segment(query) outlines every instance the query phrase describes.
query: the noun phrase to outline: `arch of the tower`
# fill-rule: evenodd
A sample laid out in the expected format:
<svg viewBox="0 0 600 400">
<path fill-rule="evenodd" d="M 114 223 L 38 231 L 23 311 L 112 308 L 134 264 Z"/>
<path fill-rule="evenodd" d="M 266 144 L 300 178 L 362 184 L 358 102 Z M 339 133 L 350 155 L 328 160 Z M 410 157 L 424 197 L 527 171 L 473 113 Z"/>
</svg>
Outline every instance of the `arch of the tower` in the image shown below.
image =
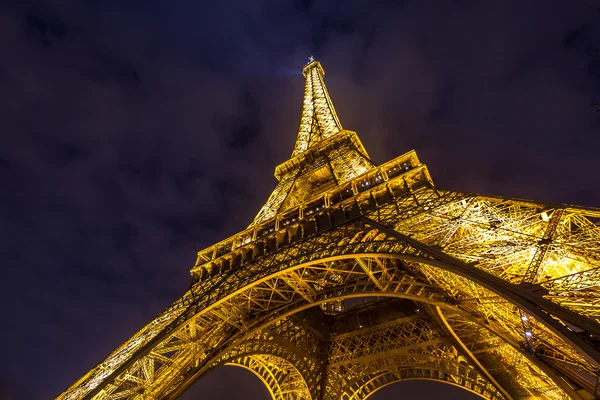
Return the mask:
<svg viewBox="0 0 600 400">
<path fill-rule="evenodd" d="M 251 339 L 243 340 L 221 350 L 212 360 L 210 371 L 224 365 L 240 366 L 250 370 L 261 378 L 275 400 L 284 399 L 318 399 L 320 392 L 320 386 L 322 374 L 322 362 L 318 355 L 311 351 L 311 342 L 315 342 L 319 338 L 311 337 L 307 334 L 294 338 L 294 334 L 290 330 L 291 326 L 290 321 L 280 321 L 267 328 L 253 334 Z"/>
<path fill-rule="evenodd" d="M 256 356 L 274 355 L 284 360 L 292 360 L 295 369 L 308 380 L 312 393 L 320 393 L 320 388 L 316 390 L 314 384 L 318 384 L 319 358 L 307 363 L 304 355 L 289 350 L 289 343 L 278 342 L 271 328 L 277 324 L 298 328 L 298 321 L 292 322 L 292 317 L 314 306 L 324 302 L 376 295 L 408 299 L 428 310 L 430 315 L 441 320 L 440 325 L 446 325 L 458 339 L 453 342 L 448 334 L 442 339 L 431 335 L 432 320 L 422 324 L 423 332 L 411 330 L 405 331 L 404 335 L 390 334 L 389 330 L 377 335 L 367 332 L 371 341 L 353 338 L 357 343 L 340 344 L 334 339 L 329 345 L 327 379 L 329 383 L 327 398 L 364 398 L 385 385 L 402 380 L 415 379 L 435 380 L 456 385 L 487 398 L 504 398 L 505 388 L 517 396 L 542 395 L 546 398 L 562 398 L 563 393 L 536 364 L 523 355 L 518 345 L 497 334 L 482 322 L 436 297 L 431 289 L 410 279 L 404 281 L 392 279 L 388 282 L 396 287 L 396 291 L 391 290 L 385 291 L 376 285 L 358 286 L 354 284 L 325 297 L 306 302 L 259 328 L 251 335 L 240 336 L 212 363 L 225 363 L 234 356 L 249 360 Z M 361 257 L 345 260 L 347 264 L 366 265 L 378 263 L 395 269 L 392 258 Z M 304 328 L 303 334 L 294 336 L 303 340 L 295 349 L 308 346 L 310 355 L 318 352 L 316 343 Z M 367 352 L 374 344 L 380 347 L 379 354 L 355 354 L 352 359 L 339 361 L 333 358 L 349 354 L 345 349 L 352 348 Z M 396 354 L 393 342 L 381 347 L 384 338 L 393 338 L 396 345 L 407 351 L 407 354 Z M 302 267 L 301 276 L 309 269 L 323 270 L 323 263 Z M 354 380 L 349 382 L 343 378 L 349 375 L 348 365 L 354 365 Z M 496 371 L 492 378 L 485 368 L 493 367 Z M 477 362 L 467 347 L 478 354 Z M 396 324 L 395 329 L 404 329 L 401 324 Z M 349 273 L 357 275 L 355 270 L 349 269 Z M 404 337 L 405 342 L 399 342 L 399 337 Z M 273 283 L 265 280 L 265 286 Z M 324 261 L 331 267 L 331 261 Z M 280 280 L 287 277 L 279 276 Z"/>
<path fill-rule="evenodd" d="M 248 285 L 225 303 L 229 308 L 234 304 L 255 302 L 255 311 L 262 310 L 265 323 L 256 328 L 261 329 L 278 320 L 319 304 L 358 297 L 389 296 L 411 300 L 436 310 L 458 343 L 456 347 L 461 353 L 467 352 L 468 366 L 479 374 L 476 380 L 469 379 L 468 374 L 458 379 L 444 369 L 430 366 L 423 367 L 401 368 L 402 362 L 379 371 L 370 379 L 365 379 L 373 373 L 374 366 L 368 367 L 353 389 L 346 387 L 341 395 L 351 398 L 363 398 L 384 385 L 401 379 L 432 379 L 457 385 L 488 398 L 503 397 L 496 393 L 507 390 L 518 396 L 536 395 L 548 398 L 563 398 L 565 390 L 572 395 L 574 391 L 554 377 L 550 363 L 540 362 L 539 358 L 529 357 L 523 347 L 525 339 L 521 315 L 517 310 L 522 306 L 485 287 L 475 279 L 463 276 L 441 262 L 421 257 L 382 251 L 372 246 L 369 253 L 359 253 L 356 248 L 346 254 L 336 254 L 336 248 L 330 246 L 326 249 L 331 256 L 290 267 L 258 280 L 253 285 Z M 383 242 L 384 250 L 388 250 L 391 240 L 378 230 L 372 229 L 340 241 L 337 245 L 363 247 L 365 243 Z M 536 320 L 531 312 L 529 322 L 540 339 L 568 350 L 561 339 L 541 321 Z M 491 378 L 501 391 L 493 392 L 480 382 L 489 383 Z M 571 350 L 565 354 L 583 364 L 582 356 Z M 456 296 L 460 291 L 461 303 L 447 296 L 453 291 Z M 426 276 L 427 280 L 418 279 L 410 270 L 417 271 Z M 457 372 L 463 364 L 457 361 L 452 368 Z M 241 335 L 238 339 L 240 343 L 248 337 Z M 493 378 L 487 368 L 495 370 Z M 476 356 L 467 347 L 475 350 Z M 260 304 L 263 296 L 265 303 Z"/>
<path fill-rule="evenodd" d="M 426 306 L 423 310 L 417 309 L 419 303 L 386 295 L 374 303 L 368 302 L 336 316 L 323 314 L 320 307 L 313 307 L 302 310 L 281 319 L 224 349 L 213 358 L 209 371 L 222 365 L 237 365 L 245 367 L 259 376 L 275 399 L 286 398 L 297 399 L 364 399 L 382 387 L 392 383 L 408 380 L 431 380 L 454 385 L 489 399 L 502 399 L 507 397 L 497 383 L 486 376 L 463 353 L 436 321 L 438 309 Z M 357 298 L 351 294 L 344 298 Z M 325 324 L 330 329 L 322 329 Z"/>
<path fill-rule="evenodd" d="M 438 369 L 422 368 L 398 365 L 397 368 L 388 368 L 382 371 L 371 372 L 354 381 L 349 391 L 340 395 L 340 399 L 348 400 L 367 399 L 381 389 L 392 384 L 414 380 L 438 382 L 455 386 L 479 396 L 485 399 L 502 399 L 506 398 L 496 391 L 489 391 L 488 387 L 489 383 L 484 380 L 469 366 L 465 363 L 447 363 L 444 369 Z"/>
<path fill-rule="evenodd" d="M 269 391 L 273 400 L 311 400 L 311 394 L 307 384 L 303 376 L 294 365 L 287 360 L 283 358 L 268 354 L 253 354 L 238 357 L 227 362 L 225 365 L 242 367 L 252 372 L 260 379 Z"/>
</svg>

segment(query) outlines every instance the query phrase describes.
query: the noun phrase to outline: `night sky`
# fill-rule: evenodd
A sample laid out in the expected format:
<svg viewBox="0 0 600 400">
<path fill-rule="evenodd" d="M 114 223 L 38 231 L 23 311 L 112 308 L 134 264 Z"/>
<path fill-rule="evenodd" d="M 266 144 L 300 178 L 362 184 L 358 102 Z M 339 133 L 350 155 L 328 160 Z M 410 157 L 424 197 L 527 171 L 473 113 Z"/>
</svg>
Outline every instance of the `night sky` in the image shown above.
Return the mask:
<svg viewBox="0 0 600 400">
<path fill-rule="evenodd" d="M 299 123 L 304 80 L 300 72 L 310 54 L 323 63 L 328 87 L 344 128 L 357 131 L 372 159 L 379 164 L 414 148 L 429 168 L 438 188 L 600 207 L 600 114 L 590 105 L 600 94 L 600 39 L 600 14 L 594 1 L 403 1 L 261 1 L 229 2 L 134 0 L 5 0 L 0 2 L 0 245 L 3 361 L 0 365 L 0 399 L 39 399 L 55 397 L 185 291 L 196 252 L 246 227 L 274 188 L 273 168 L 290 156 Z M 183 398 L 268 399 L 257 377 L 240 368 L 224 367 L 195 385 Z M 458 400 L 474 396 L 444 384 L 409 382 L 390 386 L 373 396 L 374 400 L 425 398 L 442 393 Z"/>
</svg>

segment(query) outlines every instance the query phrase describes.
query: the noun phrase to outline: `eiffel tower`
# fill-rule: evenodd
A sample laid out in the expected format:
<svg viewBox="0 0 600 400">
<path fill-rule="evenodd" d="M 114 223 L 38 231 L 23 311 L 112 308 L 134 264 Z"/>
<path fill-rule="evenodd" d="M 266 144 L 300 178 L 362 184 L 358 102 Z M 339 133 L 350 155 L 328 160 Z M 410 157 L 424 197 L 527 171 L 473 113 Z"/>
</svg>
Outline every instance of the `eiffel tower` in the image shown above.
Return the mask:
<svg viewBox="0 0 600 400">
<path fill-rule="evenodd" d="M 188 290 L 174 303 L 65 391 L 57 399 L 175 399 L 199 379 L 225 364 L 247 368 L 260 378 L 274 399 L 363 399 L 389 384 L 409 380 L 432 380 L 454 385 L 488 399 L 593 399 L 599 397 L 600 331 L 600 209 L 450 191 L 435 187 L 427 168 L 413 150 L 381 165 L 374 165 L 355 132 L 343 129 L 324 83 L 324 69 L 312 58 L 302 71 L 306 80 L 300 127 L 291 158 L 274 168 L 277 186 L 248 228 L 199 252 L 191 271 L 192 281 Z"/>
</svg>

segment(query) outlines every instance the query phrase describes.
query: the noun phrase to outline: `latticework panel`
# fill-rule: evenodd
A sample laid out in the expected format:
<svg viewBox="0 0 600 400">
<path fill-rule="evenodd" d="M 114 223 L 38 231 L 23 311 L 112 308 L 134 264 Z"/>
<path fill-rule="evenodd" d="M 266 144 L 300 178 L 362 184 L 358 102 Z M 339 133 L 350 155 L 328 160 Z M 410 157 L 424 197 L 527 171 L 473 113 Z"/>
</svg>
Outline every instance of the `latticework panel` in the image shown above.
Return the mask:
<svg viewBox="0 0 600 400">
<path fill-rule="evenodd" d="M 239 357 L 229 362 L 228 365 L 235 365 L 243 367 L 255 373 L 263 382 L 268 389 L 273 399 L 274 400 L 310 400 L 311 397 L 309 388 L 302 375 L 291 363 L 284 359 L 267 354 L 258 354 L 256 355 Z"/>
</svg>

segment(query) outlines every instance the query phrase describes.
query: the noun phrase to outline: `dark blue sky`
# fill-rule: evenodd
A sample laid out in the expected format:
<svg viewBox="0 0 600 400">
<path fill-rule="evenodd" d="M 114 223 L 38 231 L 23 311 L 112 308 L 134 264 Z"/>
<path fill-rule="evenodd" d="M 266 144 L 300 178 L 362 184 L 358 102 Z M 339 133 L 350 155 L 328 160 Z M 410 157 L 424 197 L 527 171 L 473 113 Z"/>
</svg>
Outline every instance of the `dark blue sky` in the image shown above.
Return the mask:
<svg viewBox="0 0 600 400">
<path fill-rule="evenodd" d="M 300 117 L 303 83 L 300 70 L 311 54 L 321 61 L 327 73 L 326 82 L 344 128 L 357 131 L 372 158 L 380 163 L 415 148 L 440 188 L 599 206 L 600 116 L 589 104 L 600 95 L 600 54 L 592 49 L 600 44 L 600 13 L 588 2 L 309 1 L 220 1 L 208 6 L 198 1 L 4 0 L 0 5 L 0 258 L 3 270 L 2 289 L 4 362 L 0 366 L 0 398 L 34 399 L 55 397 L 176 298 L 189 285 L 189 272 L 197 251 L 247 226 L 274 186 L 273 168 L 291 154 Z M 203 391 L 238 390 L 243 395 L 262 399 L 260 382 L 245 370 L 219 371 L 196 386 L 186 398 Z M 373 398 L 393 398 L 393 392 L 426 399 L 422 386 L 436 394 L 438 385 L 394 385 Z"/>
</svg>

